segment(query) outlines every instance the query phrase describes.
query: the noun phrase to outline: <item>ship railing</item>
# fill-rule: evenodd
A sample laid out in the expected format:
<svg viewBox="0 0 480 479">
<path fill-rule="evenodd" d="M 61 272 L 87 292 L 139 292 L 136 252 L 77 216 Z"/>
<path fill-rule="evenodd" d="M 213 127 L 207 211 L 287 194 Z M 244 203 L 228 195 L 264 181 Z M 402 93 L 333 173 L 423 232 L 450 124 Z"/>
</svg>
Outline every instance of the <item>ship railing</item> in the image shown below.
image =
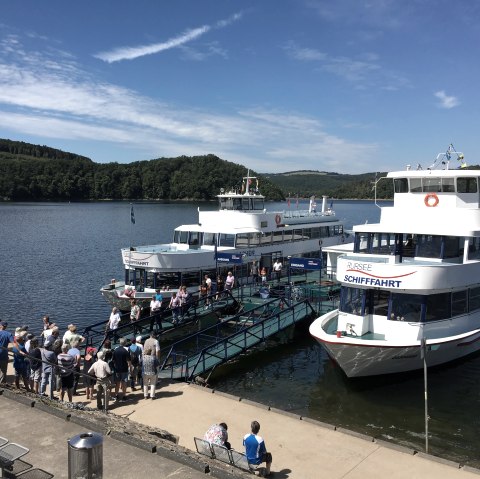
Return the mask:
<svg viewBox="0 0 480 479">
<path fill-rule="evenodd" d="M 163 361 L 161 368 L 161 377 L 190 380 L 206 371 L 210 370 L 240 354 L 244 353 L 250 348 L 266 341 L 268 337 L 304 319 L 315 312 L 307 300 L 289 305 L 284 298 L 275 298 L 232 317 L 226 319 L 220 323 L 181 340 L 173 344 Z"/>
<path fill-rule="evenodd" d="M 283 218 L 290 218 L 295 219 L 293 218 L 312 217 L 316 217 L 335 216 L 335 212 L 332 210 L 320 211 L 298 210 L 285 210 L 281 213 Z"/>
</svg>

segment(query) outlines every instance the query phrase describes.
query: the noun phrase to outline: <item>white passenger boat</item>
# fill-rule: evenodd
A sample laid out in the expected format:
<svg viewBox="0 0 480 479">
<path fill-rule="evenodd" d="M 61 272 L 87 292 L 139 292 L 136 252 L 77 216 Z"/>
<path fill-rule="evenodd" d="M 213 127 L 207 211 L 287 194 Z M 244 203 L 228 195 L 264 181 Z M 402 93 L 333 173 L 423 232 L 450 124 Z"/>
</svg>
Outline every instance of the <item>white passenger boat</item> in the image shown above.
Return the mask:
<svg viewBox="0 0 480 479">
<path fill-rule="evenodd" d="M 320 246 L 328 246 L 351 241 L 344 229 L 343 224 L 327 206 L 327 197 L 323 198 L 321 210 L 317 211 L 315 199 L 311 198 L 308 210 L 289 209 L 281 211 L 267 211 L 265 207 L 265 197 L 259 193 L 258 178 L 246 175 L 238 188 L 218 195 L 219 209 L 215 211 L 198 211 L 198 223 L 182 225 L 175 229 L 172 243 L 126 248 L 121 250 L 125 273 L 125 281 L 115 281 L 101 288 L 101 292 L 107 301 L 123 310 L 130 309 L 129 300 L 133 297 L 148 304 L 154 291 L 160 289 L 165 299 L 182 284 L 192 291 L 196 291 L 206 274 L 213 280 L 219 275 L 225 279 L 227 271 L 232 271 L 238 284 L 247 281 L 254 260 L 260 270 L 264 266 L 270 273 L 277 258 L 285 265 L 288 257 L 318 257 Z"/>
<path fill-rule="evenodd" d="M 423 367 L 422 351 L 426 352 L 427 366 L 435 366 L 463 357 L 480 349 L 480 170 L 448 169 L 451 158 L 455 153 L 464 167 L 463 156 L 450 146 L 446 153 L 437 156 L 437 161 L 429 168 L 389 173 L 386 178 L 393 180 L 394 192 L 393 206 L 381 207 L 380 223 L 355 226 L 353 249 L 335 258 L 337 279 L 342 283 L 339 308 L 321 316 L 310 325 L 310 332 L 321 344 L 349 377 L 367 376 L 410 371 Z M 438 163 L 445 169 L 435 169 Z M 332 250 L 332 258 L 339 253 Z"/>
</svg>

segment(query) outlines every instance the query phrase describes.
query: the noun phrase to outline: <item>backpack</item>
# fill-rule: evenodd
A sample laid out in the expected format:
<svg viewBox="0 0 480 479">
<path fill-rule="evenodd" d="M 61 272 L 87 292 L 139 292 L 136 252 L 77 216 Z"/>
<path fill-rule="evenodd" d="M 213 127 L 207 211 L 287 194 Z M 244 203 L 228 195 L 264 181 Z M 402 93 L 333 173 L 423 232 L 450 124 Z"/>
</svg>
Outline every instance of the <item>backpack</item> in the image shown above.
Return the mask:
<svg viewBox="0 0 480 479">
<path fill-rule="evenodd" d="M 135 344 L 135 349 L 132 349 L 133 344 L 131 347 L 130 345 L 130 351 L 131 363 L 133 367 L 134 367 L 138 366 L 140 361 L 139 362 L 140 348 L 136 345 Z"/>
</svg>

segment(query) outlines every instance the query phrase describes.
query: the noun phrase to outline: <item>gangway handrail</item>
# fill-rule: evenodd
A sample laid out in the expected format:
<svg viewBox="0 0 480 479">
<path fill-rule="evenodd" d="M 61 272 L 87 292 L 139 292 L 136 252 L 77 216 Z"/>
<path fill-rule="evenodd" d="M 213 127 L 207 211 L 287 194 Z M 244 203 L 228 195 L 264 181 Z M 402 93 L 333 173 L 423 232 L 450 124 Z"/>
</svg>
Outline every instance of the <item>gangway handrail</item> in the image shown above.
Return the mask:
<svg viewBox="0 0 480 479">
<path fill-rule="evenodd" d="M 310 309 L 310 313 L 314 313 L 314 309 L 307 299 L 302 301 L 289 305 L 285 302 L 286 308 L 278 310 L 271 315 L 264 318 L 259 321 L 248 326 L 246 325 L 241 329 L 211 344 L 192 354 L 187 354 L 179 350 L 178 345 L 199 336 L 204 330 L 174 343 L 171 347 L 169 352 L 162 363 L 161 370 L 171 369 L 170 377 L 174 378 L 174 370 L 181 369 L 181 377 L 184 377 L 186 381 L 191 380 L 194 375 L 199 375 L 196 371 L 199 364 L 203 363 L 203 372 L 215 366 L 216 364 L 209 367 L 205 364 L 205 357 L 209 350 L 215 348 L 219 348 L 218 352 L 210 353 L 212 357 L 219 359 L 220 362 L 224 362 L 245 351 L 248 347 L 247 342 L 248 337 L 255 339 L 252 345 L 258 344 L 266 339 L 265 332 L 266 324 L 275 319 L 278 326 L 272 334 L 274 334 L 297 322 L 295 318 L 295 310 L 301 307 L 306 310 Z M 288 314 L 292 314 L 292 322 L 283 327 L 280 324 L 281 317 Z M 229 354 L 228 349 L 229 345 L 233 346 L 239 350 L 233 354 Z M 182 356 L 186 358 L 180 362 L 176 361 L 178 356 Z M 215 325 L 205 330 L 216 328 L 220 325 Z M 233 339 L 242 337 L 242 341 L 235 341 Z M 270 302 L 281 301 L 285 301 L 281 298 Z M 194 360 L 193 368 L 189 363 Z M 265 305 L 259 305 L 260 308 Z M 258 333 L 255 330 L 260 329 Z"/>
<path fill-rule="evenodd" d="M 189 302 L 179 307 L 185 311 L 182 315 L 183 319 L 177 323 L 168 320 L 165 318 L 172 318 L 172 310 L 167 308 L 148 316 L 143 317 L 136 321 L 120 325 L 116 330 L 105 330 L 109 320 L 96 323 L 85 328 L 82 334 L 86 339 L 86 345 L 93 345 L 95 337 L 99 338 L 98 350 L 102 347 L 105 339 L 109 339 L 134 335 L 145 332 L 149 333 L 154 330 L 160 335 L 175 329 L 177 330 L 198 320 L 201 315 L 205 310 L 203 306 L 207 300 L 211 304 L 213 310 L 215 310 L 215 305 L 230 298 L 237 303 L 239 301 L 227 290 L 217 293 L 213 293 L 202 298 L 193 297 Z M 164 328 L 162 323 L 168 323 L 173 327 Z M 122 314 L 122 319 L 128 318 L 128 313 Z M 93 328 L 102 327 L 100 331 Z M 90 332 L 96 333 L 93 336 Z"/>
</svg>

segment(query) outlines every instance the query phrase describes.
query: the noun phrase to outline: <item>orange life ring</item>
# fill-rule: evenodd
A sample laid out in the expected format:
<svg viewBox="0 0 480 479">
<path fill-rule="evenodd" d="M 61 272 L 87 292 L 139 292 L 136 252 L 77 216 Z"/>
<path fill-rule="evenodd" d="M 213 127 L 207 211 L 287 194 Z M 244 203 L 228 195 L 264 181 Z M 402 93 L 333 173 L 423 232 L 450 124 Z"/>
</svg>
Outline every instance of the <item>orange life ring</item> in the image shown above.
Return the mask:
<svg viewBox="0 0 480 479">
<path fill-rule="evenodd" d="M 424 199 L 424 202 L 427 207 L 435 207 L 438 205 L 439 201 L 439 200 L 438 196 L 434 193 L 430 194 L 427 194 Z"/>
<path fill-rule="evenodd" d="M 280 214 L 277 214 L 275 217 L 275 221 L 278 226 L 281 222 L 281 218 Z"/>
</svg>

